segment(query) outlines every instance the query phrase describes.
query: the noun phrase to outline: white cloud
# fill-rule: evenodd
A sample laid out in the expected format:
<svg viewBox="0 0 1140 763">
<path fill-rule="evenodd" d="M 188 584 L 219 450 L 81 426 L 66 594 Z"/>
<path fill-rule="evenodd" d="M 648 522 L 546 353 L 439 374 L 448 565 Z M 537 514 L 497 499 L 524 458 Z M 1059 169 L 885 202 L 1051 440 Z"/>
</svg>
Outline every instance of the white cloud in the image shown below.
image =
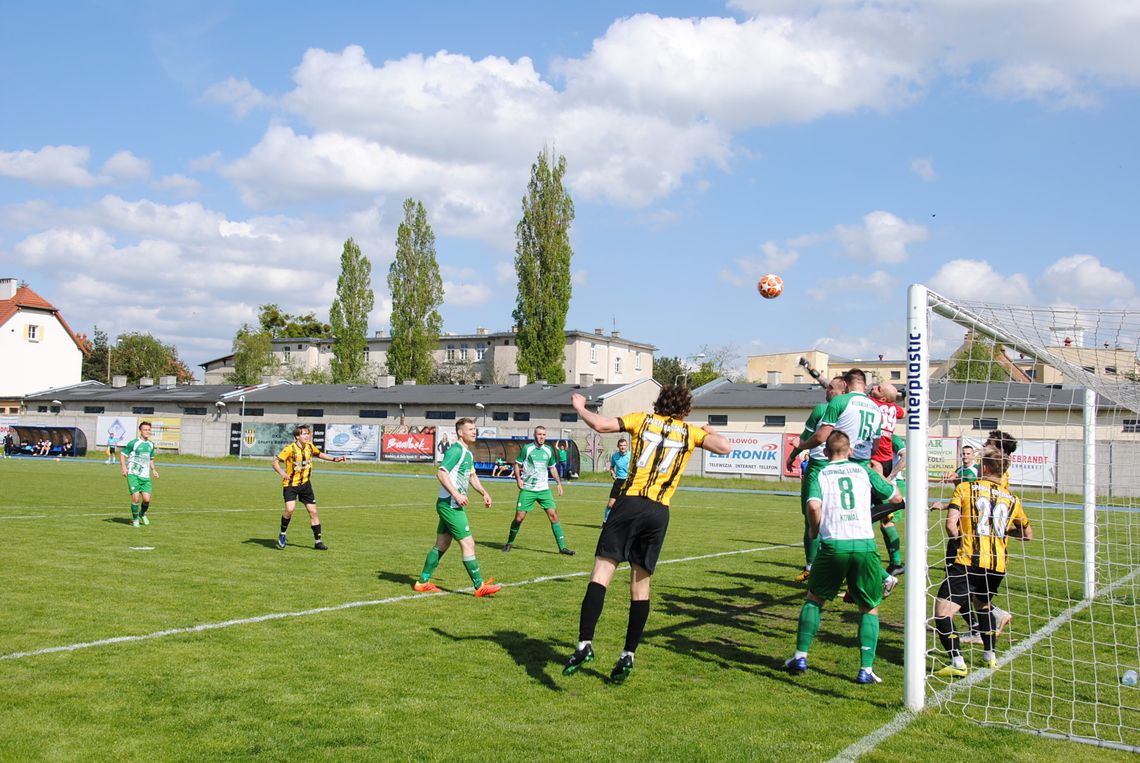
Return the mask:
<svg viewBox="0 0 1140 763">
<path fill-rule="evenodd" d="M 1083 253 L 1059 259 L 1047 268 L 1038 281 L 1045 298 L 1061 304 L 1125 308 L 1138 308 L 1137 288 L 1131 279 L 1122 272 L 1110 269 L 1101 263 L 1098 258 Z"/>
<path fill-rule="evenodd" d="M 89 148 L 80 146 L 64 145 L 60 146 L 45 146 L 37 151 L 26 150 L 10 152 L 0 151 L 0 175 L 29 181 L 37 185 L 83 187 L 91 187 L 101 182 L 86 169 L 90 158 Z"/>
<path fill-rule="evenodd" d="M 927 182 L 931 182 L 938 179 L 933 164 L 933 159 L 930 157 L 917 157 L 911 160 L 910 165 L 911 171 Z"/>
<path fill-rule="evenodd" d="M 167 175 L 152 183 L 152 187 L 158 190 L 167 191 L 179 196 L 190 198 L 198 195 L 201 190 L 201 184 L 198 180 L 178 173 Z"/>
<path fill-rule="evenodd" d="M 761 256 L 757 258 L 739 258 L 734 261 L 735 268 L 721 270 L 719 275 L 722 280 L 738 286 L 754 287 L 759 277 L 767 273 L 784 274 L 798 262 L 800 255 L 795 248 L 786 249 L 771 240 L 761 244 Z"/>
<path fill-rule="evenodd" d="M 243 118 L 250 112 L 256 109 L 269 107 L 273 105 L 274 101 L 256 88 L 246 79 L 239 80 L 233 77 L 229 77 L 225 80 L 211 85 L 203 94 L 203 100 L 231 106 L 238 118 Z"/>
<path fill-rule="evenodd" d="M 444 303 L 450 306 L 467 307 L 474 307 L 491 301 L 494 295 L 491 289 L 482 283 L 458 283 L 444 280 Z"/>
<path fill-rule="evenodd" d="M 855 273 L 833 278 L 827 278 L 812 282 L 813 286 L 805 291 L 808 295 L 817 300 L 825 300 L 833 304 L 842 304 L 854 301 L 865 303 L 881 304 L 887 302 L 894 288 L 896 281 L 889 273 L 880 270 L 869 273 Z"/>
<path fill-rule="evenodd" d="M 142 180 L 150 176 L 150 166 L 149 162 L 136 156 L 131 151 L 121 150 L 112 155 L 103 165 L 102 172 L 114 179 L 122 181 Z"/>
<path fill-rule="evenodd" d="M 1008 304 L 1029 304 L 1033 303 L 1032 292 L 1028 278 L 1022 274 L 1004 275 L 994 270 L 990 263 L 978 260 L 960 259 L 945 263 L 928 282 L 929 288 L 949 298 L 967 301 L 988 302 L 998 302 Z"/>
<path fill-rule="evenodd" d="M 835 238 L 848 256 L 858 260 L 889 264 L 904 262 L 908 259 L 907 247 L 911 244 L 927 240 L 928 232 L 925 226 L 906 222 L 887 211 L 874 211 L 864 216 L 862 225 L 838 225 L 834 230 Z"/>
<path fill-rule="evenodd" d="M 498 284 L 517 286 L 518 280 L 518 275 L 513 261 L 505 261 L 496 263 L 495 268 L 495 279 Z"/>
<path fill-rule="evenodd" d="M 573 272 L 572 277 L 572 284 L 576 287 L 584 287 L 588 286 L 588 271 L 584 269 L 578 269 Z"/>
</svg>

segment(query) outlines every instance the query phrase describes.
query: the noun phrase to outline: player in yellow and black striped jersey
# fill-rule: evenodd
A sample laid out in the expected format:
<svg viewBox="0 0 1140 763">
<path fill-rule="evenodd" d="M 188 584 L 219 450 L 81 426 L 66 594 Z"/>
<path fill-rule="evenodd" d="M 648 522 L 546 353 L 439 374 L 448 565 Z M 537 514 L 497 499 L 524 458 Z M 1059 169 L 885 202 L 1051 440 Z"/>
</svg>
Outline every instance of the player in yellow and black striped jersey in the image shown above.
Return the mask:
<svg viewBox="0 0 1140 763">
<path fill-rule="evenodd" d="M 958 636 L 953 632 L 952 619 L 954 614 L 972 606 L 983 647 L 983 660 L 987 667 L 996 668 L 994 648 L 995 626 L 992 601 L 1007 571 L 1007 544 L 1009 538 L 1032 540 L 1032 527 L 1019 499 L 1000 485 L 1008 466 L 1008 456 L 996 447 L 988 446 L 982 451 L 980 480 L 959 484 L 949 505 L 946 528 L 950 537 L 959 541 L 952 561 L 947 564 L 946 577 L 938 592 L 934 622 L 941 643 L 951 659 L 951 664 L 937 671 L 936 675 L 947 677 L 963 677 L 969 673 L 961 654 Z"/>
<path fill-rule="evenodd" d="M 316 500 L 310 481 L 313 463 L 316 459 L 338 462 L 346 461 L 345 457 L 333 457 L 323 453 L 318 447 L 312 444 L 312 431 L 307 425 L 297 425 L 294 430 L 294 442 L 287 445 L 277 454 L 272 466 L 282 479 L 284 506 L 277 543 L 277 548 L 285 548 L 287 528 L 290 522 L 298 500 L 304 504 L 308 513 L 317 551 L 329 549 L 322 539 L 322 528 L 316 505 Z"/>
<path fill-rule="evenodd" d="M 616 418 L 604 417 L 586 407 L 586 397 L 576 393 L 571 398 L 572 405 L 586 425 L 598 433 L 629 432 L 631 443 L 629 471 L 608 518 L 603 524 L 595 553 L 595 562 L 580 613 L 578 647 L 563 668 L 566 675 L 572 674 L 594 657 L 591 641 L 602 610 L 607 589 L 618 564 L 629 560 L 631 571 L 631 600 L 625 648 L 610 674 L 611 681 L 623 681 L 632 670 L 634 653 L 640 640 L 649 612 L 650 580 L 663 544 L 669 520 L 669 502 L 690 457 L 697 447 L 722 455 L 730 453 L 729 441 L 707 426 L 700 427 L 683 421 L 691 410 L 692 396 L 687 386 L 669 385 L 661 389 L 652 413 L 635 413 Z"/>
</svg>

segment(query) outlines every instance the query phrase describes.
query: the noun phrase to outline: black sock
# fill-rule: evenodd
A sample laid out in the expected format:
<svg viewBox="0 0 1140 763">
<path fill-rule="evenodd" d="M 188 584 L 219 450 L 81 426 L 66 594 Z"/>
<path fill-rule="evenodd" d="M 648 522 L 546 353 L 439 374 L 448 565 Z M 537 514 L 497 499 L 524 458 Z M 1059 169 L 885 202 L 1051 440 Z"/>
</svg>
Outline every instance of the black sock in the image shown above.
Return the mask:
<svg viewBox="0 0 1140 763">
<path fill-rule="evenodd" d="M 993 651 L 995 636 L 995 625 L 992 608 L 977 612 L 976 616 L 978 628 L 981 634 L 982 644 L 985 651 Z"/>
<path fill-rule="evenodd" d="M 140 517 L 145 515 L 149 507 L 149 501 L 145 501 L 140 504 Z"/>
<path fill-rule="evenodd" d="M 282 516 L 280 524 L 280 533 L 286 533 L 288 527 L 291 520 L 291 517 Z"/>
<path fill-rule="evenodd" d="M 311 525 L 311 527 L 315 541 L 321 541 L 321 524 Z"/>
<path fill-rule="evenodd" d="M 596 582 L 589 582 L 583 601 L 580 616 L 579 641 L 589 641 L 593 639 L 595 628 L 603 609 L 606 592 L 606 587 Z"/>
<path fill-rule="evenodd" d="M 630 602 L 629 617 L 624 650 L 628 652 L 635 652 L 640 641 L 650 610 L 650 600 L 634 600 Z"/>
<path fill-rule="evenodd" d="M 951 617 L 936 617 L 934 619 L 934 623 L 941 645 L 947 652 L 951 658 L 958 657 L 961 655 L 958 636 L 954 631 Z"/>
</svg>

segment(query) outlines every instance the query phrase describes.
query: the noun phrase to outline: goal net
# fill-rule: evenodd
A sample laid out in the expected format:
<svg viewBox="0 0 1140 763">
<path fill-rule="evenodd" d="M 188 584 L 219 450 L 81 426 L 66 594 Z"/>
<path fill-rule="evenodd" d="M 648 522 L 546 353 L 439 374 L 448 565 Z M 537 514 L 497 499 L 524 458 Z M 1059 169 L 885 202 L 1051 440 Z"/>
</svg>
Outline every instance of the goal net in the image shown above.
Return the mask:
<svg viewBox="0 0 1140 763">
<path fill-rule="evenodd" d="M 1140 687 L 1132 685 L 1140 663 L 1137 599 L 1140 576 L 1140 367 L 1137 357 L 1140 311 L 1031 307 L 951 301 L 917 285 L 909 291 L 907 372 L 908 570 L 905 647 L 907 704 L 915 710 L 927 704 L 981 722 L 1140 753 Z M 997 668 L 988 668 L 976 635 L 978 615 L 952 617 L 967 675 L 937 675 L 951 660 L 934 628 L 935 599 L 946 576 L 947 512 L 925 508 L 950 499 L 969 447 L 979 453 L 993 429 L 1017 439 L 1008 474 L 1009 492 L 1019 497 L 1033 529 L 1032 541 L 1008 537 L 1008 566 L 994 603 L 1001 632 L 994 643 Z M 978 523 L 978 532 L 1004 534 L 1008 522 Z"/>
</svg>

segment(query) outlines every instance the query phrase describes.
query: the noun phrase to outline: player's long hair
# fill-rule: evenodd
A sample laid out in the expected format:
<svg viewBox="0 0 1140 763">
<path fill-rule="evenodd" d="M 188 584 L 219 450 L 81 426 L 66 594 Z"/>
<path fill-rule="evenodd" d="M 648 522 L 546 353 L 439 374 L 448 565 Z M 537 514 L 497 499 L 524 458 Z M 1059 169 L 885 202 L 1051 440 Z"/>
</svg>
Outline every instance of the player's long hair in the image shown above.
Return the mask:
<svg viewBox="0 0 1140 763">
<path fill-rule="evenodd" d="M 1011 435 L 1000 430 L 991 430 L 989 434 L 987 443 L 1000 450 L 1004 455 L 1008 456 L 1016 452 L 1018 445 L 1016 438 Z"/>
<path fill-rule="evenodd" d="M 691 412 L 692 398 L 691 390 L 686 385 L 665 385 L 661 390 L 654 404 L 654 412 L 659 415 L 682 419 Z"/>
</svg>

